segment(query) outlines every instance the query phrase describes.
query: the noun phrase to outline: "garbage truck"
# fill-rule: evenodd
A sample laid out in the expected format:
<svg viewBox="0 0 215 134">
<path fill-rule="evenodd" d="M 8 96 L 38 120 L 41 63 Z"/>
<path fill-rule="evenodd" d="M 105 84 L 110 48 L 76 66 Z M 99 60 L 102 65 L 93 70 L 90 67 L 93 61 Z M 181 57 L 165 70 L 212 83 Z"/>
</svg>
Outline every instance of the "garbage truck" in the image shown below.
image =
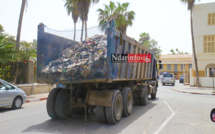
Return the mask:
<svg viewBox="0 0 215 134">
<path fill-rule="evenodd" d="M 99 122 L 111 124 L 115 124 L 119 122 L 122 117 L 127 117 L 132 114 L 133 104 L 143 106 L 147 105 L 149 94 L 152 99 L 156 99 L 158 85 L 157 74 L 157 62 L 154 53 L 154 51 L 138 43 L 135 39 L 131 38 L 117 30 L 114 24 L 114 20 L 112 20 L 102 36 L 96 33 L 84 41 L 76 41 L 70 38 L 52 32 L 47 26 L 42 23 L 38 24 L 37 53 L 37 81 L 52 84 L 57 84 L 56 88 L 52 89 L 48 95 L 46 107 L 48 115 L 53 119 L 68 119 L 77 113 L 82 113 L 86 121 L 90 112 L 94 112 Z M 143 56 L 139 58 L 139 60 L 137 56 Z"/>
</svg>

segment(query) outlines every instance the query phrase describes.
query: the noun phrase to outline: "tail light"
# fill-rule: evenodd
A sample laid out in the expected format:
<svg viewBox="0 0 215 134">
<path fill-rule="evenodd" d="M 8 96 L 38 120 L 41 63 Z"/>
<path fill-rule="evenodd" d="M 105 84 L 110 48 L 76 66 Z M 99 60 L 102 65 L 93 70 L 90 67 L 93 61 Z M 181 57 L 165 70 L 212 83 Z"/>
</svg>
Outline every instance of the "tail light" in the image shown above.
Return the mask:
<svg viewBox="0 0 215 134">
<path fill-rule="evenodd" d="M 174 78 L 171 78 L 171 80 L 174 80 Z"/>
</svg>

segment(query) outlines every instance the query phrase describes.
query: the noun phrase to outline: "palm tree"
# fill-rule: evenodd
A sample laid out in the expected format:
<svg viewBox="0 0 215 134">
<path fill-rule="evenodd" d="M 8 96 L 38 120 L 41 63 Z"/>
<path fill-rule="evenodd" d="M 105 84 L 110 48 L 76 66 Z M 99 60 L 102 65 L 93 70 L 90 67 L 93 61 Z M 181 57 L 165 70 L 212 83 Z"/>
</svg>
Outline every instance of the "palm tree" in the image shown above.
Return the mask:
<svg viewBox="0 0 215 134">
<path fill-rule="evenodd" d="M 27 2 L 27 0 L 22 0 L 22 3 L 20 13 L 19 19 L 17 32 L 16 41 L 16 48 L 17 52 L 19 49 L 20 41 L 20 37 L 21 33 L 22 23 L 24 12 L 25 7 Z M 19 64 L 18 62 L 17 68 L 15 73 L 14 84 L 16 84 L 17 77 L 19 69 Z"/>
<path fill-rule="evenodd" d="M 190 16 L 191 30 L 192 42 L 192 46 L 193 50 L 194 60 L 196 72 L 196 86 L 199 87 L 200 85 L 199 81 L 199 77 L 198 66 L 196 53 L 195 48 L 194 36 L 193 29 L 193 17 L 192 19 L 193 12 L 193 8 L 195 1 L 196 0 L 180 0 L 183 2 L 188 4 L 188 10 L 190 10 Z"/>
<path fill-rule="evenodd" d="M 84 24 L 85 26 L 85 40 L 87 37 L 87 24 L 89 9 L 91 4 L 93 3 L 95 4 L 99 2 L 99 0 L 78 0 L 77 8 L 79 15 L 80 18 L 82 22 L 82 26 L 81 39 L 82 42 L 83 38 L 83 34 Z"/>
<path fill-rule="evenodd" d="M 116 8 L 117 8 L 115 4 L 113 3 L 115 2 L 110 1 L 109 5 L 104 4 L 105 8 L 106 9 L 101 9 L 100 7 L 97 11 L 99 12 L 98 21 L 99 19 L 99 25 L 102 31 L 103 31 L 107 28 L 109 23 L 107 23 L 111 21 L 109 20 L 115 19 L 116 21 L 117 15 Z"/>
<path fill-rule="evenodd" d="M 71 15 L 72 13 L 72 16 L 74 24 L 74 39 L 72 40 L 75 40 L 76 36 L 76 24 L 78 20 L 79 16 L 77 8 L 77 2 L 79 1 L 75 0 L 66 0 L 66 2 L 64 6 L 66 7 L 68 15 Z"/>
<path fill-rule="evenodd" d="M 101 8 L 97 10 L 99 12 L 99 16 L 98 21 L 99 19 L 99 24 L 102 30 L 106 30 L 105 29 L 107 26 L 108 22 L 109 22 L 113 19 L 115 19 L 117 27 L 117 29 L 121 31 L 122 33 L 126 34 L 127 27 L 132 25 L 132 21 L 134 20 L 135 12 L 133 11 L 127 11 L 129 6 L 129 3 L 121 3 L 123 4 L 117 3 L 117 7 L 114 2 L 110 1 L 109 5 L 104 4 L 105 8 L 103 9 L 101 9 Z"/>
<path fill-rule="evenodd" d="M 17 35 L 16 40 L 16 49 L 18 50 L 19 49 L 20 37 L 21 33 L 22 23 L 24 12 L 25 7 L 26 3 L 26 0 L 22 0 L 22 4 L 21 7 L 19 20 L 18 25 Z"/>
<path fill-rule="evenodd" d="M 119 2 L 118 5 L 117 10 L 119 13 L 119 15 L 116 20 L 118 23 L 118 28 L 121 32 L 122 30 L 122 33 L 126 34 L 126 31 L 128 26 L 132 26 L 133 23 L 131 22 L 134 20 L 135 12 L 133 11 L 127 11 L 129 6 L 129 4 L 127 1 L 126 3 L 122 3 L 122 6 Z"/>
</svg>

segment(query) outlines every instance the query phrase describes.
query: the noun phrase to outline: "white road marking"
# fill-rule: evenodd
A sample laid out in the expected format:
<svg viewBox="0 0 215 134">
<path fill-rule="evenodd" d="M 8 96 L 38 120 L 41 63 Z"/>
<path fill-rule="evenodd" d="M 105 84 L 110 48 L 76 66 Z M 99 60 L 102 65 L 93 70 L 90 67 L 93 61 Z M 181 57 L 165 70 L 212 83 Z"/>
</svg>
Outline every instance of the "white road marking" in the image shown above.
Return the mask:
<svg viewBox="0 0 215 134">
<path fill-rule="evenodd" d="M 172 113 L 161 125 L 153 134 L 159 134 L 163 129 L 175 115 L 175 113 L 168 103 L 164 100 L 162 101 L 165 103 Z"/>
</svg>

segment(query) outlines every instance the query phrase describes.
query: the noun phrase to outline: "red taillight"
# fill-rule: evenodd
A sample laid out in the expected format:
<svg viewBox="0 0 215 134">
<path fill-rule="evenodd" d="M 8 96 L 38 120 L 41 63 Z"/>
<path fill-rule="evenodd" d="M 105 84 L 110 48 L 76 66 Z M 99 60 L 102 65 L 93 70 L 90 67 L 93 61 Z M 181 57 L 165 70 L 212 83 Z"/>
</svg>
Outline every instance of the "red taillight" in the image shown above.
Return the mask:
<svg viewBox="0 0 215 134">
<path fill-rule="evenodd" d="M 164 80 L 164 78 L 161 79 Z"/>
<path fill-rule="evenodd" d="M 174 78 L 171 78 L 171 80 L 174 80 Z"/>
</svg>

